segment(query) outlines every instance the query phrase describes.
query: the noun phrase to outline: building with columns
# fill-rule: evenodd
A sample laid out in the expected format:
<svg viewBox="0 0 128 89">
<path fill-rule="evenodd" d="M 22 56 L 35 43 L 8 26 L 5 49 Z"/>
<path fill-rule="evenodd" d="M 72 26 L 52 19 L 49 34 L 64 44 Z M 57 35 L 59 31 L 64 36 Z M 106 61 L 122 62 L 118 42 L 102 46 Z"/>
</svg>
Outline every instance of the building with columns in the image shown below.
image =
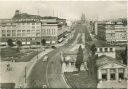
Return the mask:
<svg viewBox="0 0 128 89">
<path fill-rule="evenodd" d="M 101 88 L 126 88 L 127 84 L 126 85 L 127 81 L 127 66 L 121 63 L 117 60 L 114 58 L 108 56 L 102 55 L 104 56 L 101 56 L 97 59 L 96 64 L 98 68 L 97 70 L 98 72 L 97 71 L 98 75 L 97 73 L 98 81 L 99 79 L 98 86 L 96 87 Z"/>
</svg>

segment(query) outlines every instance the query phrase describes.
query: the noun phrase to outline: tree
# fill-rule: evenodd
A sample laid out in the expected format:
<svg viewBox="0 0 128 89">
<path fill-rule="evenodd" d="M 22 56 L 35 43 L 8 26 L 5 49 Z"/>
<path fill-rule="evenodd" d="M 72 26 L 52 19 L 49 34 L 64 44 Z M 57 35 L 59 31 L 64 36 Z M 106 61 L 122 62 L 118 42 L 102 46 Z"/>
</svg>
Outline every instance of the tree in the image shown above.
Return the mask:
<svg viewBox="0 0 128 89">
<path fill-rule="evenodd" d="M 124 26 L 127 26 L 127 19 L 122 19 L 122 22 Z"/>
<path fill-rule="evenodd" d="M 121 58 L 123 59 L 123 63 L 127 65 L 127 45 L 125 50 L 121 52 Z"/>
<path fill-rule="evenodd" d="M 80 45 L 78 51 L 76 61 L 75 65 L 78 70 L 79 72 L 80 70 L 81 65 L 83 62 L 83 51 L 81 46 Z"/>
<path fill-rule="evenodd" d="M 95 44 L 92 44 L 90 48 L 92 55 L 95 55 L 96 49 L 96 48 Z"/>
<path fill-rule="evenodd" d="M 46 40 L 44 39 L 42 40 L 41 41 L 42 45 L 45 46 L 46 44 Z"/>
<path fill-rule="evenodd" d="M 14 45 L 12 39 L 8 39 L 7 42 L 7 43 L 9 47 L 13 47 Z"/>
<path fill-rule="evenodd" d="M 17 43 L 17 48 L 19 51 L 22 45 L 22 42 L 18 40 Z"/>
</svg>

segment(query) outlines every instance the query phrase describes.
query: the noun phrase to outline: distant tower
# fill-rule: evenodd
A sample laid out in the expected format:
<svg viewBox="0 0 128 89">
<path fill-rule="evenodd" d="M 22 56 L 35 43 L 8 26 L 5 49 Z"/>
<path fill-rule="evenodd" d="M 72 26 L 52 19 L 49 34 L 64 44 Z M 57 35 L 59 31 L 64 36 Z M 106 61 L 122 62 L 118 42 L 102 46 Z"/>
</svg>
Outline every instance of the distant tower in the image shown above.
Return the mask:
<svg viewBox="0 0 128 89">
<path fill-rule="evenodd" d="M 85 22 L 85 15 L 86 14 L 82 13 L 81 20 L 84 24 Z"/>
<path fill-rule="evenodd" d="M 15 12 L 15 15 L 19 15 L 20 13 L 19 9 L 18 11 L 17 9 Z"/>
</svg>

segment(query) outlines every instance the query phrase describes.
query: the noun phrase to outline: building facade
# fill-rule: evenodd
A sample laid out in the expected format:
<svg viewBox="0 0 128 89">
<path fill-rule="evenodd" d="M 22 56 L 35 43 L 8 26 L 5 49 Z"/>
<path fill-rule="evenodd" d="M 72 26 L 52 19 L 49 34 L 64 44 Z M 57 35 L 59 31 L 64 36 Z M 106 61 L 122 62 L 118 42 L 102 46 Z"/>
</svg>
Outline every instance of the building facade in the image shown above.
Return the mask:
<svg viewBox="0 0 128 89">
<path fill-rule="evenodd" d="M 49 44 L 51 43 L 54 44 L 57 42 L 58 38 L 58 33 L 57 35 L 58 31 L 58 25 L 56 24 L 42 24 L 41 28 L 42 26 L 41 31 L 41 39 L 44 40 L 42 39 L 46 40 L 46 43 Z"/>
<path fill-rule="evenodd" d="M 125 65 L 121 63 L 115 59 L 107 56 L 103 56 L 99 57 L 99 58 L 96 63 L 97 63 L 98 68 L 97 72 L 98 70 L 97 74 L 98 73 L 97 75 L 99 82 L 97 87 L 100 88 L 126 88 L 127 86 L 127 79 L 126 81 L 127 75 L 127 69 L 126 65 Z"/>
<path fill-rule="evenodd" d="M 32 15 L 25 13 L 21 13 L 18 9 L 17 11 L 16 9 L 15 14 L 12 19 L 5 20 L 7 19 L 0 20 L 0 32 L 1 30 L 0 39 L 0 44 L 6 44 L 8 39 L 12 39 L 14 42 L 15 45 L 16 41 L 21 41 L 23 45 L 37 44 L 41 44 L 42 39 L 46 40 L 46 43 L 49 44 L 53 44 L 57 43 L 58 37 L 59 32 L 60 34 L 60 30 L 62 35 L 64 31 L 66 30 L 61 27 L 66 27 L 66 19 L 61 19 L 57 17 L 42 17 L 38 15 Z"/>
<path fill-rule="evenodd" d="M 121 45 L 126 44 L 127 40 L 127 26 L 125 26 L 122 24 L 118 24 L 116 25 L 112 25 L 113 27 L 112 28 L 108 28 L 107 26 L 106 31 L 106 39 L 107 43 L 117 45 Z M 110 24 L 110 26 L 111 26 L 111 25 Z"/>
<path fill-rule="evenodd" d="M 105 30 L 106 23 L 105 25 L 106 22 L 99 21 L 95 21 L 94 24 L 94 29 L 95 35 L 96 35 L 98 39 L 103 40 L 107 39 L 105 38 L 105 34 L 106 28 Z"/>
<path fill-rule="evenodd" d="M 115 47 L 96 47 L 97 50 L 96 53 L 99 57 L 100 56 L 104 55 L 109 56 L 113 58 L 117 58 L 116 57 Z"/>
</svg>

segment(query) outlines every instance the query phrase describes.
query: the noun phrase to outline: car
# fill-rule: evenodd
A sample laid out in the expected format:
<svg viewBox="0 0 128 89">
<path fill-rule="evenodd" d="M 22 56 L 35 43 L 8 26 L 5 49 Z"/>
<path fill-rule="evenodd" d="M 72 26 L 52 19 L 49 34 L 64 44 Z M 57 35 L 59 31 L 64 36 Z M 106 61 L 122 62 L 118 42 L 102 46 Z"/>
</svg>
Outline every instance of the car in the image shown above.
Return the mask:
<svg viewBox="0 0 128 89">
<path fill-rule="evenodd" d="M 43 88 L 47 88 L 47 85 L 43 85 L 42 89 Z"/>
<path fill-rule="evenodd" d="M 43 62 L 49 61 L 48 60 L 48 56 L 47 55 L 43 58 Z"/>
<path fill-rule="evenodd" d="M 56 49 L 56 47 L 54 46 L 50 46 L 54 49 Z"/>
</svg>

